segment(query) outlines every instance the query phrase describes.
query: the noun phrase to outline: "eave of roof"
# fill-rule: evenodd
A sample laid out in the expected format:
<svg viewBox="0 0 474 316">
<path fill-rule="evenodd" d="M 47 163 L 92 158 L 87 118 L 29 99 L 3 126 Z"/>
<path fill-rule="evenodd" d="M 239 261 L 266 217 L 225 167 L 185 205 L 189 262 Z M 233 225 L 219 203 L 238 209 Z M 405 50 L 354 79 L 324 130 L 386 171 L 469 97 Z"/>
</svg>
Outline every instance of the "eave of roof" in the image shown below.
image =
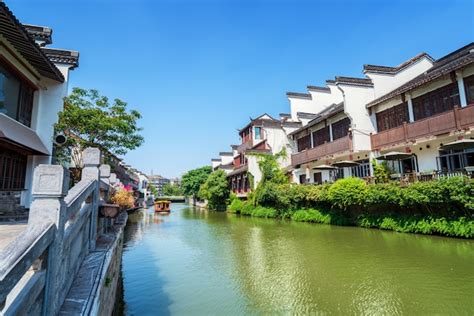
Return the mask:
<svg viewBox="0 0 474 316">
<path fill-rule="evenodd" d="M 310 91 L 321 92 L 325 93 L 329 93 L 331 92 L 330 88 L 326 87 L 316 86 L 308 85 L 307 88 Z"/>
<path fill-rule="evenodd" d="M 299 118 L 314 119 L 319 114 L 315 113 L 299 112 L 297 112 L 297 117 Z"/>
<path fill-rule="evenodd" d="M 285 94 L 289 97 L 294 97 L 308 99 L 312 99 L 312 98 L 311 94 L 305 93 L 289 92 L 288 92 Z"/>
<path fill-rule="evenodd" d="M 219 152 L 219 155 L 222 156 L 233 156 L 233 153 L 231 152 Z"/>
<path fill-rule="evenodd" d="M 50 48 L 42 48 L 42 50 L 51 61 L 58 64 L 64 64 L 69 65 L 73 69 L 79 66 L 79 53 L 78 51 L 66 50 Z"/>
<path fill-rule="evenodd" d="M 469 44 L 435 61 L 435 62 L 432 68 L 401 86 L 382 96 L 368 103 L 365 107 L 369 108 L 383 102 L 407 92 L 425 84 L 466 66 L 474 62 L 474 42 Z"/>
<path fill-rule="evenodd" d="M 28 33 L 24 26 L 23 26 L 8 8 L 5 3 L 0 1 L 0 32 L 6 39 L 42 76 L 61 82 L 65 80 L 62 74 L 56 66 L 49 60 L 45 54 Z"/>
<path fill-rule="evenodd" d="M 35 25 L 27 24 L 22 24 L 30 36 L 36 41 L 42 42 L 43 45 L 47 45 L 52 44 L 52 29 L 48 27 Z"/>
<path fill-rule="evenodd" d="M 351 77 L 337 76 L 336 79 L 336 84 L 350 85 L 359 86 L 373 87 L 373 83 L 371 79 L 369 78 L 361 78 Z"/>
<path fill-rule="evenodd" d="M 333 104 L 329 106 L 317 114 L 315 118 L 308 122 L 308 124 L 294 131 L 289 134 L 291 136 L 310 128 L 327 119 L 340 113 L 344 111 L 344 104 L 345 103 L 341 102 L 337 104 Z"/>
<path fill-rule="evenodd" d="M 433 62 L 434 60 L 430 55 L 424 52 L 423 52 L 419 54 L 402 63 L 395 67 L 385 66 L 366 64 L 363 67 L 363 72 L 365 73 L 369 72 L 370 73 L 382 73 L 393 74 L 399 72 L 409 66 L 415 63 L 424 58 L 426 58 Z"/>
</svg>

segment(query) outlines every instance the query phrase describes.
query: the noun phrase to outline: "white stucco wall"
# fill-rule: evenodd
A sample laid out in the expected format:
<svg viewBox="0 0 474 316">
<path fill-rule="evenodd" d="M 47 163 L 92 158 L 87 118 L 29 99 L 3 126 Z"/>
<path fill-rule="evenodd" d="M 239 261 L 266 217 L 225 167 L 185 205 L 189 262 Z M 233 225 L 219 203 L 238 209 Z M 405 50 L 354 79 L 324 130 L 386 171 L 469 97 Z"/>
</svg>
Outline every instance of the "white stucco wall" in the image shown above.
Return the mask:
<svg viewBox="0 0 474 316">
<path fill-rule="evenodd" d="M 374 91 L 373 87 L 342 84 L 338 84 L 338 86 L 344 94 L 344 111 L 351 120 L 351 125 L 353 133 L 353 150 L 356 151 L 371 150 L 370 133 L 376 131 L 365 105 L 374 98 Z"/>
<path fill-rule="evenodd" d="M 393 74 L 379 73 L 366 71 L 365 74 L 371 79 L 374 84 L 374 93 L 375 99 L 393 90 L 412 79 L 421 74 L 433 66 L 433 62 L 425 56 L 420 59 L 414 63 L 401 70 L 397 73 Z"/>
</svg>

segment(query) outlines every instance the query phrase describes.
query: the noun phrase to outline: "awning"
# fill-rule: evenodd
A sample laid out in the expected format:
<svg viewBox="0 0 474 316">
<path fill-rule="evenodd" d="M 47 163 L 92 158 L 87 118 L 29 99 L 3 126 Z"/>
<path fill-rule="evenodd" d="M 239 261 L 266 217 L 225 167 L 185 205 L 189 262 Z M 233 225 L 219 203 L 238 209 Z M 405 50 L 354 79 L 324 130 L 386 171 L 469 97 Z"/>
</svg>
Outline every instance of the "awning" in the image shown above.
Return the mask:
<svg viewBox="0 0 474 316">
<path fill-rule="evenodd" d="M 242 166 L 234 170 L 227 175 L 227 177 L 234 176 L 232 175 L 237 175 L 248 171 L 248 165 L 243 165 L 245 166 Z"/>
<path fill-rule="evenodd" d="M 333 163 L 333 166 L 341 168 L 346 167 L 352 167 L 360 165 L 360 163 L 354 161 L 350 161 L 346 160 L 347 161 L 340 161 Z"/>
<path fill-rule="evenodd" d="M 389 160 L 387 161 L 394 160 L 401 160 L 406 159 L 412 157 L 412 154 L 410 153 L 398 152 L 389 152 L 389 153 L 382 155 L 376 158 L 378 160 Z"/>
<path fill-rule="evenodd" d="M 336 169 L 336 167 L 328 165 L 320 165 L 315 167 L 314 166 L 313 170 L 332 170 Z"/>
<path fill-rule="evenodd" d="M 474 148 L 474 139 L 461 139 L 446 144 L 440 147 L 441 150 L 461 150 L 470 148 Z"/>
<path fill-rule="evenodd" d="M 26 149 L 31 150 L 33 155 L 50 155 L 49 151 L 36 133 L 36 132 L 2 113 L 0 113 L 0 140 L 4 140 L 15 145 Z"/>
</svg>

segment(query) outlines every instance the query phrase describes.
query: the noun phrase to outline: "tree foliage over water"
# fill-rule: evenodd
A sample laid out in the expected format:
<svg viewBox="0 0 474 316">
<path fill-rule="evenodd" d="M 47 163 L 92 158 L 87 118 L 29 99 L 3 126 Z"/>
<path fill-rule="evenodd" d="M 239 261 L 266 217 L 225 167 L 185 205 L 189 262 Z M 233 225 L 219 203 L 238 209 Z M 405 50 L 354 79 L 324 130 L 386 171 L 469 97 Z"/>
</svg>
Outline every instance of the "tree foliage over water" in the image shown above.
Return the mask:
<svg viewBox="0 0 474 316">
<path fill-rule="evenodd" d="M 163 186 L 163 195 L 168 196 L 179 196 L 183 195 L 183 191 L 182 189 L 179 185 L 175 184 L 168 183 Z"/>
<path fill-rule="evenodd" d="M 228 202 L 230 194 L 226 173 L 222 170 L 217 170 L 210 174 L 205 183 L 201 185 L 199 192 L 200 198 L 208 201 L 208 207 L 213 210 L 226 210 L 226 206 Z"/>
<path fill-rule="evenodd" d="M 56 159 L 63 164 L 68 163 L 72 157 L 74 164 L 78 167 L 82 167 L 82 160 L 81 153 L 84 148 L 89 147 L 97 147 L 105 153 L 109 152 L 115 155 L 123 155 L 129 151 L 138 147 L 144 142 L 144 138 L 140 134 L 141 128 L 137 126 L 137 121 L 141 118 L 141 114 L 135 110 L 128 110 L 127 103 L 117 98 L 111 102 L 108 97 L 100 95 L 99 91 L 92 89 L 88 90 L 79 88 L 74 88 L 71 94 L 64 98 L 64 110 L 58 113 L 59 118 L 54 127 L 56 134 L 63 133 L 67 136 L 67 142 L 62 146 L 56 148 Z"/>
<path fill-rule="evenodd" d="M 184 195 L 188 196 L 197 197 L 201 186 L 206 181 L 210 174 L 211 174 L 212 170 L 211 166 L 206 166 L 194 169 L 193 169 L 184 174 L 182 178 L 181 185 Z"/>
</svg>

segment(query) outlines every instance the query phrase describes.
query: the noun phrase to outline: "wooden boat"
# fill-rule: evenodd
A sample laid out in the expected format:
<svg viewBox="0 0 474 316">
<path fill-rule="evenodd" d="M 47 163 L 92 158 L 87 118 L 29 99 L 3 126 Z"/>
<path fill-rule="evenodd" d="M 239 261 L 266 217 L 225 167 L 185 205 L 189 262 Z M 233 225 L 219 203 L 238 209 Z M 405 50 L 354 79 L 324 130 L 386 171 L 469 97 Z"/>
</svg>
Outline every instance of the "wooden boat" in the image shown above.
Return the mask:
<svg viewBox="0 0 474 316">
<path fill-rule="evenodd" d="M 166 200 L 158 200 L 160 201 L 155 201 L 154 206 L 155 212 L 164 212 L 169 213 L 170 211 L 170 206 L 171 202 Z"/>
</svg>

